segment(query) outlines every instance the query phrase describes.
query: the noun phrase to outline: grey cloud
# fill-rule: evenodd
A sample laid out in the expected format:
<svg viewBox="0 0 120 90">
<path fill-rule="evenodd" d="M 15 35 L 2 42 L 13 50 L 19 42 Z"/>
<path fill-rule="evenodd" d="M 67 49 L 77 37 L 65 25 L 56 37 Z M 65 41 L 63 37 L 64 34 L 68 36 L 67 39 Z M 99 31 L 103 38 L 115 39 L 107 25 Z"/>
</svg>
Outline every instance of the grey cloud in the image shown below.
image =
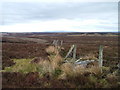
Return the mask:
<svg viewBox="0 0 120 90">
<path fill-rule="evenodd" d="M 49 20 L 65 18 L 66 19 L 102 19 L 113 18 L 115 21 L 117 17 L 116 12 L 117 14 L 117 3 L 112 2 L 94 3 L 19 3 L 13 2 L 15 3 L 3 3 L 2 6 L 3 10 L 2 14 L 4 17 L 4 23 L 6 24 L 15 23 L 19 23 L 26 22 L 32 20 Z"/>
</svg>

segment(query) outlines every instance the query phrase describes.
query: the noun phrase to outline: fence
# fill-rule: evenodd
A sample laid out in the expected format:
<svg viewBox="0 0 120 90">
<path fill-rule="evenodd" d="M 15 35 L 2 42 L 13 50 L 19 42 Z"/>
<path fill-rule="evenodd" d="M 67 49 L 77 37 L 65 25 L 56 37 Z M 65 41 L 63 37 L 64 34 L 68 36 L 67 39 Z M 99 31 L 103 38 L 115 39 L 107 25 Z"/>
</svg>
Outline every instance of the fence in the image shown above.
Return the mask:
<svg viewBox="0 0 120 90">
<path fill-rule="evenodd" d="M 64 62 L 68 62 L 73 63 L 79 65 L 83 64 L 86 65 L 89 63 L 96 61 L 97 61 L 99 66 L 101 69 L 102 72 L 103 62 L 103 47 L 104 49 L 103 45 L 100 45 L 99 48 L 99 55 L 97 60 L 86 60 L 82 61 L 81 59 L 77 59 L 76 56 L 77 45 L 72 45 L 66 55 L 64 59 Z M 63 43 L 63 40 L 54 40 L 52 44 L 53 45 L 56 47 L 62 47 Z M 118 64 L 118 68 L 120 72 L 120 64 Z"/>
</svg>

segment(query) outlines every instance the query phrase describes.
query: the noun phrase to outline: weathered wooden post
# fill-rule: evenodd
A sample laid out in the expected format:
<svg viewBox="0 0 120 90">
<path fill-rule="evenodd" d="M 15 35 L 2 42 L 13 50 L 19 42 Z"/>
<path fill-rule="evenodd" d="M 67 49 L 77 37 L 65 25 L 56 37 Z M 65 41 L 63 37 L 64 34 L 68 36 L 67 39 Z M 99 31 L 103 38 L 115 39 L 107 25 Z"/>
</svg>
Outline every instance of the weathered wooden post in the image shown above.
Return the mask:
<svg viewBox="0 0 120 90">
<path fill-rule="evenodd" d="M 63 40 L 60 41 L 60 46 L 64 45 L 63 44 Z"/>
<path fill-rule="evenodd" d="M 55 41 L 54 39 L 52 44 L 55 45 Z"/>
<path fill-rule="evenodd" d="M 120 63 L 118 63 L 117 67 L 118 65 L 118 73 L 120 76 Z"/>
<path fill-rule="evenodd" d="M 103 60 L 103 47 L 104 46 L 100 45 L 99 50 L 99 67 L 101 68 L 101 72 L 102 72 Z"/>
<path fill-rule="evenodd" d="M 119 70 L 120 70 L 120 63 L 117 65 Z"/>
<path fill-rule="evenodd" d="M 69 56 L 72 51 L 74 47 L 74 45 L 72 45 L 70 49 L 69 50 L 69 51 L 65 57 L 65 59 Z"/>
<path fill-rule="evenodd" d="M 55 46 L 58 46 L 58 40 L 56 40 Z"/>
<path fill-rule="evenodd" d="M 75 62 L 76 58 L 76 45 L 74 45 L 73 55 L 73 59 Z"/>
</svg>

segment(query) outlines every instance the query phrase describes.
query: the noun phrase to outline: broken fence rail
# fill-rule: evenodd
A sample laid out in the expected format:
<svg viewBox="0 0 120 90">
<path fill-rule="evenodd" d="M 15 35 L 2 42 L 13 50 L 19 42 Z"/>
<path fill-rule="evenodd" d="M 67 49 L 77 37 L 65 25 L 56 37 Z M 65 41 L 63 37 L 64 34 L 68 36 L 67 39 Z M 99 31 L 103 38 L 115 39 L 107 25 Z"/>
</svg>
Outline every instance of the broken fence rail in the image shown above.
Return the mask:
<svg viewBox="0 0 120 90">
<path fill-rule="evenodd" d="M 63 62 L 73 62 L 74 64 L 81 65 L 87 65 L 89 63 L 96 61 L 98 61 L 99 67 L 102 67 L 103 65 L 103 47 L 104 46 L 100 45 L 99 50 L 99 56 L 98 60 L 87 60 L 81 61 L 80 59 L 76 59 L 76 48 L 77 50 L 76 45 L 72 45 L 64 59 L 65 61 Z M 71 61 L 67 59 L 70 55 L 72 52 L 73 54 L 73 55 L 71 60 L 73 61 Z"/>
</svg>

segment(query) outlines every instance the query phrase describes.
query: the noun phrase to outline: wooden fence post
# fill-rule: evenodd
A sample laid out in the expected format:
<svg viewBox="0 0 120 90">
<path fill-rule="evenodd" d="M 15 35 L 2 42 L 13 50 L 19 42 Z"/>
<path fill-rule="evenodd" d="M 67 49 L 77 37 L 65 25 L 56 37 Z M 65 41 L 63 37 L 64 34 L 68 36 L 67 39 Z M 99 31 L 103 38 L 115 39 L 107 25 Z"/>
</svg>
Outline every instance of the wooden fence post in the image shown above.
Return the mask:
<svg viewBox="0 0 120 90">
<path fill-rule="evenodd" d="M 73 57 L 74 62 L 76 59 L 76 45 L 74 45 Z"/>
<path fill-rule="evenodd" d="M 58 40 L 56 40 L 56 43 L 55 45 L 57 48 L 58 44 Z"/>
<path fill-rule="evenodd" d="M 60 41 L 60 46 L 64 45 L 63 44 L 63 40 Z"/>
<path fill-rule="evenodd" d="M 55 41 L 54 39 L 52 44 L 55 45 Z"/>
<path fill-rule="evenodd" d="M 118 63 L 117 67 L 118 65 L 118 72 L 120 75 L 120 63 Z"/>
<path fill-rule="evenodd" d="M 102 72 L 103 60 L 103 47 L 104 46 L 100 45 L 99 50 L 99 67 L 101 68 L 101 72 Z"/>
<path fill-rule="evenodd" d="M 74 45 L 72 45 L 70 49 L 69 50 L 69 51 L 65 57 L 65 59 L 69 56 L 72 51 L 74 47 Z"/>
</svg>

